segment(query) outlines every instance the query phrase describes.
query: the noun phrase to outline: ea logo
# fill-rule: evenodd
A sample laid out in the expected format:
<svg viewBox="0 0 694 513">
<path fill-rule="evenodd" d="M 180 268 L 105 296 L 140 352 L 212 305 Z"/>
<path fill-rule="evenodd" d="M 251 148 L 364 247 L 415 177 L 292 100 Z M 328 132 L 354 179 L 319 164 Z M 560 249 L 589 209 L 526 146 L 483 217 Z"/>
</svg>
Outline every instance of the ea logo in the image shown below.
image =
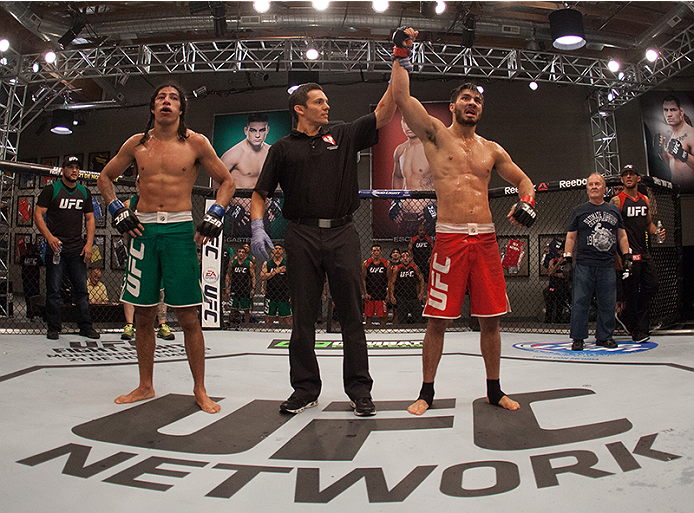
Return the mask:
<svg viewBox="0 0 694 513">
<path fill-rule="evenodd" d="M 207 268 L 203 274 L 203 278 L 206 283 L 213 284 L 218 282 L 219 278 L 218 274 L 216 270 L 212 268 Z"/>
</svg>

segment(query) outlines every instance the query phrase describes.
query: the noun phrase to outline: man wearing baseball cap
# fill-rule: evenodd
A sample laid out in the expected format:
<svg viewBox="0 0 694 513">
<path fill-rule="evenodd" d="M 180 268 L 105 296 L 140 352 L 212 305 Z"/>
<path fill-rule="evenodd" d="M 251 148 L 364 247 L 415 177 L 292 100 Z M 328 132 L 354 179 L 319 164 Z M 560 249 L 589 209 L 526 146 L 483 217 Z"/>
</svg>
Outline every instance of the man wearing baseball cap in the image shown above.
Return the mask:
<svg viewBox="0 0 694 513">
<path fill-rule="evenodd" d="M 635 166 L 628 164 L 623 167 L 620 174 L 624 189 L 620 194 L 612 198 L 611 202 L 620 209 L 632 254 L 633 265 L 629 276 L 623 279 L 623 287 L 626 300 L 626 308 L 617 315 L 617 320 L 632 336 L 633 342 L 642 343 L 649 339 L 650 310 L 651 302 L 659 287 L 658 273 L 648 247 L 646 237 L 648 232 L 650 244 L 657 238 L 664 240 L 665 229 L 658 230 L 652 220 L 649 199 L 638 191 L 638 186 L 641 180 L 640 174 Z"/>
<path fill-rule="evenodd" d="M 79 327 L 79 334 L 88 338 L 97 339 L 101 337 L 93 328 L 89 310 L 89 297 L 87 287 L 87 264 L 91 259 L 95 225 L 91 192 L 78 182 L 80 163 L 78 158 L 70 155 L 63 159 L 60 179 L 45 187 L 39 195 L 34 213 L 34 220 L 37 227 L 47 241 L 46 266 L 46 280 L 47 294 L 46 303 L 47 339 L 58 339 L 62 328 L 60 302 L 60 292 L 64 273 L 68 276 L 72 284 L 73 300 L 76 306 L 76 320 Z M 83 235 L 83 223 L 86 227 L 86 240 Z"/>
</svg>

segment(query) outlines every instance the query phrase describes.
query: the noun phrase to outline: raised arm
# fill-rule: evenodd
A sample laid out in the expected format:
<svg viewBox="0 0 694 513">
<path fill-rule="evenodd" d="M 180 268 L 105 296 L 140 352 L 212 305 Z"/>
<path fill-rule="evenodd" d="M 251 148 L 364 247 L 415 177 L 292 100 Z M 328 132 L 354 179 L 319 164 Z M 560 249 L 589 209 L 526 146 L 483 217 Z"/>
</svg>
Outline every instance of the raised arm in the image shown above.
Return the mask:
<svg viewBox="0 0 694 513">
<path fill-rule="evenodd" d="M 408 72 L 395 60 L 393 64 L 391 85 L 395 102 L 410 129 L 423 141 L 435 141 L 437 132 L 445 128 L 442 122 L 435 118 L 431 117 L 421 103 L 415 98 L 410 95 L 410 84 Z"/>
</svg>

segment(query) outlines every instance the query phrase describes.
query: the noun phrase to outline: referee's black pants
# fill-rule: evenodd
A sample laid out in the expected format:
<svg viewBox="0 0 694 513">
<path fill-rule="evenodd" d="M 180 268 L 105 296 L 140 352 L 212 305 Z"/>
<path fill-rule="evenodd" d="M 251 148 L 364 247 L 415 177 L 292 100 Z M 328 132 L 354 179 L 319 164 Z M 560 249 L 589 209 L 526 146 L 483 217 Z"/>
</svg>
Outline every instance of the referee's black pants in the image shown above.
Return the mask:
<svg viewBox="0 0 694 513">
<path fill-rule="evenodd" d="M 659 288 L 659 276 L 653 258 L 648 255 L 642 255 L 642 260 L 633 262 L 630 276 L 622 281 L 626 301 L 625 316 L 626 323 L 633 335 L 638 336 L 648 335 L 650 326 L 650 313 L 652 300 Z"/>
<path fill-rule="evenodd" d="M 326 273 L 342 331 L 343 345 L 343 379 L 345 391 L 350 399 L 355 400 L 361 397 L 371 397 L 372 380 L 369 373 L 366 339 L 362 322 L 361 291 L 362 281 L 359 237 L 352 221 L 337 228 L 321 228 L 290 222 L 285 239 L 287 270 L 292 305 L 293 325 L 289 346 L 290 368 L 290 381 L 296 395 L 308 400 L 316 400 L 321 392 L 321 379 L 315 351 L 315 331 L 316 313 L 319 309 Z"/>
</svg>

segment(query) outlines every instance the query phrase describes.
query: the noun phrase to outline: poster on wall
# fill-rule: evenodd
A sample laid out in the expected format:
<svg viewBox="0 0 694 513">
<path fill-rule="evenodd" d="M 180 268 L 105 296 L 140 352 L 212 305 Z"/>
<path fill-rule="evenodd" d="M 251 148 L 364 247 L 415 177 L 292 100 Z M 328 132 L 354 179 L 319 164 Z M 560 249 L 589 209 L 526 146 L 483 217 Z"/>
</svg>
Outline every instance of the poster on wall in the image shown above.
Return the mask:
<svg viewBox="0 0 694 513">
<path fill-rule="evenodd" d="M 433 182 L 428 162 L 425 156 L 422 143 L 409 128 L 398 111 L 390 123 L 379 130 L 379 142 L 372 149 L 372 189 L 433 190 Z M 436 199 L 422 199 L 405 198 L 399 199 L 373 201 L 373 235 L 375 239 L 401 241 L 409 240 L 418 233 L 419 226 L 424 224 L 427 235 L 434 235 L 436 219 Z M 430 115 L 439 119 L 447 126 L 451 124 L 451 115 L 448 102 L 423 104 Z"/>
<path fill-rule="evenodd" d="M 291 114 L 287 111 L 272 111 L 235 114 L 221 114 L 214 116 L 213 147 L 235 180 L 237 189 L 253 189 L 255 185 L 270 147 L 275 142 L 289 133 L 291 129 Z M 229 245 L 232 240 L 238 242 L 248 242 L 251 236 L 250 217 L 250 198 L 233 197 L 225 217 L 224 234 L 225 245 Z M 265 220 L 265 227 L 268 234 L 272 239 L 283 239 L 286 232 L 286 221 L 281 214 L 283 198 L 271 198 L 267 206 Z"/>
<path fill-rule="evenodd" d="M 694 149 L 694 129 L 691 122 L 694 117 L 694 91 L 684 92 L 653 91 L 645 94 L 640 97 L 644 123 L 645 139 L 648 157 L 649 175 L 669 181 L 680 186 L 682 193 L 694 193 L 694 157 L 690 154 Z"/>
</svg>

